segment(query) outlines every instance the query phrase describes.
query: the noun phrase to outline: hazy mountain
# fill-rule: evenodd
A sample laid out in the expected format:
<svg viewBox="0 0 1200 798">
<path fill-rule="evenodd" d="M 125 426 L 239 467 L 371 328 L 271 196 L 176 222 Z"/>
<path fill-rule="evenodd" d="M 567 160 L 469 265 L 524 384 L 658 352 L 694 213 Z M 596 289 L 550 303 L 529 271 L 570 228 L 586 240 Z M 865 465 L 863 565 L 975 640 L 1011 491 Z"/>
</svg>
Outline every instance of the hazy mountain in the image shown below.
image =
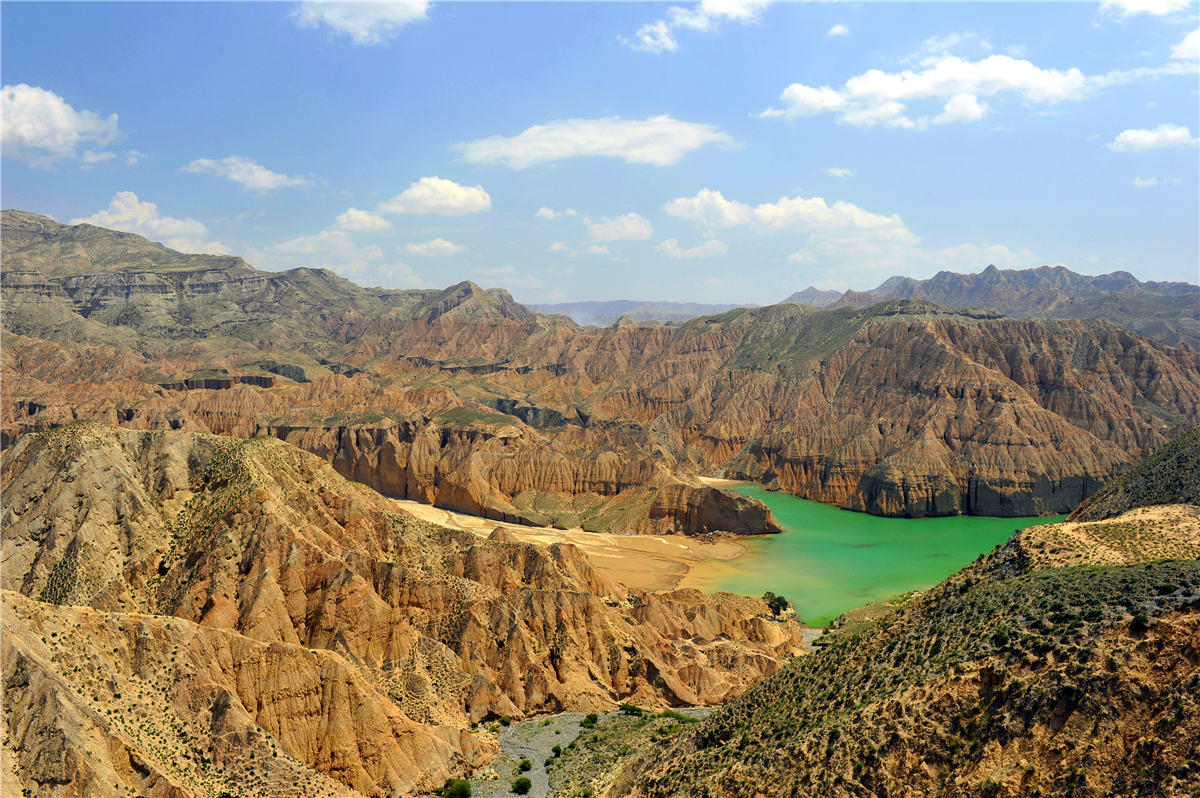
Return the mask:
<svg viewBox="0 0 1200 798">
<path fill-rule="evenodd" d="M 832 290 L 823 290 L 810 287 L 800 291 L 796 292 L 786 298 L 783 302 L 809 305 L 818 308 L 826 308 L 838 301 L 843 293 Z"/>
<path fill-rule="evenodd" d="M 846 291 L 828 306 L 834 307 L 862 307 L 889 299 L 921 299 L 952 307 L 992 309 L 1016 317 L 1107 319 L 1133 331 L 1173 345 L 1185 342 L 1195 349 L 1200 349 L 1200 286 L 1181 282 L 1144 282 L 1123 271 L 1095 276 L 1078 274 L 1062 266 L 1045 266 L 1022 270 L 1001 270 L 991 265 L 978 274 L 965 274 L 943 271 L 924 281 L 895 275 L 871 291 Z M 804 293 L 814 299 L 824 299 L 824 293 L 811 288 L 785 299 L 791 303 Z"/>
<path fill-rule="evenodd" d="M 605 327 L 624 317 L 638 323 L 651 324 L 681 323 L 697 317 L 720 313 L 739 307 L 755 307 L 751 305 L 714 304 L 625 300 L 560 303 L 528 306 L 534 311 L 549 314 L 566 314 L 578 324 Z"/>
</svg>

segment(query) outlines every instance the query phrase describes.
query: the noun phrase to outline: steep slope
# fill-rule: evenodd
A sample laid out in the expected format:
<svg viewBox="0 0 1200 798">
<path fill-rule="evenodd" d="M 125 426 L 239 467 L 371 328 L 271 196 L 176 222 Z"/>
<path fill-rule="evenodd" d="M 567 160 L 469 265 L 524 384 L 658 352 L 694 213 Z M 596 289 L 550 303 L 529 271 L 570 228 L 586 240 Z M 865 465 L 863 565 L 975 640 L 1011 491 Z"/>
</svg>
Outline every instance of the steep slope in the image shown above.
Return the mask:
<svg viewBox="0 0 1200 798">
<path fill-rule="evenodd" d="M 658 706 L 724 700 L 776 669 L 782 657 L 799 650 L 799 628 L 771 620 L 761 601 L 685 590 L 657 595 L 628 590 L 601 577 L 573 545 L 520 545 L 498 532 L 489 540 L 429 525 L 395 511 L 387 500 L 338 476 L 325 462 L 273 438 L 243 440 L 175 432 L 144 432 L 78 424 L 22 438 L 3 458 L 5 751 L 23 785 L 42 795 L 125 794 L 203 795 L 205 789 L 229 789 L 245 773 L 254 795 L 293 794 L 298 778 L 313 792 L 348 788 L 365 795 L 412 794 L 486 762 L 493 744 L 463 730 L 474 720 L 549 711 L 601 709 L 627 699 Z"/>
<path fill-rule="evenodd" d="M 1158 505 L 1140 507 L 1108 520 L 1035 526 L 1020 532 L 997 550 L 894 613 L 854 631 L 834 635 L 821 654 L 792 663 L 696 727 L 626 763 L 606 794 L 745 796 L 779 794 L 1105 795 L 1194 794 L 1200 783 L 1200 507 L 1187 503 L 1189 485 L 1157 491 Z M 1137 467 L 1187 472 L 1191 465 L 1178 457 L 1183 446 L 1174 444 Z M 1200 441 L 1189 435 L 1189 453 L 1200 451 Z"/>
<path fill-rule="evenodd" d="M 1137 508 L 1162 504 L 1167 502 L 1200 505 L 1200 425 L 1165 446 L 1139 463 L 1135 467 L 1094 494 L 1071 513 L 1069 521 L 1097 521 L 1113 517 Z"/>
</svg>

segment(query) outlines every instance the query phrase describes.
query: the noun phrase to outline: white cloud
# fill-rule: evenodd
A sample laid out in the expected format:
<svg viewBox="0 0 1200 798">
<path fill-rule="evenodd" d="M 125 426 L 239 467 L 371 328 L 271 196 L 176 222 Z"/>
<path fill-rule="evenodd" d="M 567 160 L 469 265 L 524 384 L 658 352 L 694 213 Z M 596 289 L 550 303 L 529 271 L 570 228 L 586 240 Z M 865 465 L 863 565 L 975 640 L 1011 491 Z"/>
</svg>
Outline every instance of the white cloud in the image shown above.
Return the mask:
<svg viewBox="0 0 1200 798">
<path fill-rule="evenodd" d="M 831 37 L 836 37 L 849 35 L 850 31 L 849 26 L 839 23 L 834 25 L 827 31 L 826 36 Z"/>
<path fill-rule="evenodd" d="M 725 199 L 718 191 L 706 189 L 695 196 L 669 202 L 664 207 L 668 212 L 704 227 L 745 225 L 753 232 L 801 239 L 803 245 L 786 258 L 790 262 L 800 264 L 823 264 L 840 281 L 853 274 L 867 280 L 875 278 L 880 271 L 927 275 L 943 268 L 972 268 L 992 263 L 999 265 L 1029 265 L 1036 261 L 1036 255 L 1027 249 L 1013 251 L 1002 245 L 984 244 L 966 244 L 934 250 L 921 247 L 921 238 L 907 227 L 899 215 L 872 212 L 847 201 L 829 202 L 820 197 L 784 197 L 774 202 L 753 206 Z M 681 249 L 665 241 L 658 250 L 669 255 Z"/>
<path fill-rule="evenodd" d="M 687 249 L 683 249 L 676 238 L 671 238 L 664 241 L 655 247 L 656 251 L 670 258 L 689 259 L 709 258 L 727 254 L 728 246 L 716 239 L 710 239 L 699 245 Z"/>
<path fill-rule="evenodd" d="M 25 161 L 34 167 L 45 168 L 61 160 L 76 157 L 77 150 L 82 146 L 104 147 L 117 139 L 120 134 L 117 114 L 112 114 L 106 118 L 87 110 L 77 111 L 60 96 L 48 90 L 23 84 L 3 86 L 0 114 L 3 118 L 2 134 L 0 146 L 3 156 Z"/>
<path fill-rule="evenodd" d="M 825 234 L 852 231 L 858 234 L 867 234 L 873 240 L 915 244 L 920 239 L 909 231 L 898 215 L 882 215 L 867 211 L 852 203 L 840 201 L 829 204 L 821 197 L 806 198 L 797 196 L 793 198 L 784 197 L 774 203 L 759 204 L 754 210 L 754 221 L 772 232 L 811 233 Z"/>
<path fill-rule="evenodd" d="M 411 255 L 425 257 L 447 257 L 462 251 L 467 248 L 454 243 L 439 237 L 428 241 L 417 243 L 407 243 L 404 250 Z"/>
<path fill-rule="evenodd" d="M 135 166 L 139 161 L 150 157 L 149 155 L 140 151 L 135 149 L 132 149 L 125 152 L 124 157 L 125 166 Z"/>
<path fill-rule="evenodd" d="M 826 175 L 842 179 L 854 177 L 854 173 L 852 169 L 841 167 L 830 167 L 823 170 Z"/>
<path fill-rule="evenodd" d="M 512 137 L 494 136 L 454 145 L 453 149 L 462 153 L 463 160 L 472 164 L 503 165 L 516 169 L 580 156 L 599 156 L 619 158 L 626 162 L 664 166 L 676 163 L 687 153 L 705 146 L 733 147 L 737 144 L 732 137 L 711 125 L 681 121 L 664 115 L 641 120 L 626 120 L 616 117 L 596 119 L 567 119 L 533 126 Z"/>
<path fill-rule="evenodd" d="M 402 27 L 413 22 L 425 19 L 429 5 L 425 0 L 405 0 L 401 2 L 303 2 L 293 13 L 293 17 L 298 24 L 304 27 L 316 27 L 323 24 L 337 32 L 349 35 L 355 45 L 366 46 L 382 44 L 393 38 Z"/>
<path fill-rule="evenodd" d="M 577 211 L 569 208 L 563 211 L 556 211 L 546 206 L 541 206 L 535 214 L 536 218 L 547 220 L 553 220 L 564 217 L 574 217 L 578 215 Z"/>
<path fill-rule="evenodd" d="M 607 242 L 625 240 L 644 240 L 650 238 L 653 234 L 653 228 L 650 222 L 644 217 L 636 213 L 627 213 L 614 218 L 605 218 L 598 222 L 587 219 L 583 220 L 594 241 Z"/>
<path fill-rule="evenodd" d="M 351 207 L 337 217 L 336 222 L 337 227 L 343 230 L 354 232 L 378 232 L 391 228 L 391 222 L 379 216 L 366 211 Z"/>
<path fill-rule="evenodd" d="M 567 252 L 569 247 L 563 242 L 557 241 L 548 246 L 547 251 L 552 253 Z"/>
<path fill-rule="evenodd" d="M 731 22 L 745 25 L 758 22 L 762 11 L 773 0 L 702 0 L 692 8 L 672 7 L 667 11 L 667 18 L 644 24 L 636 30 L 632 38 L 618 37 L 622 44 L 636 50 L 653 53 L 674 52 L 680 48 L 675 33 L 682 28 L 708 33 L 716 33 L 724 23 Z"/>
<path fill-rule="evenodd" d="M 117 153 L 110 151 L 101 151 L 85 150 L 80 157 L 80 161 L 84 164 L 85 169 L 100 163 L 106 162 L 117 158 Z"/>
<path fill-rule="evenodd" d="M 1160 179 L 1152 176 L 1147 178 L 1139 177 L 1134 177 L 1131 182 L 1131 185 L 1136 188 L 1145 188 L 1163 185 L 1181 185 L 1183 181 L 1179 178 L 1168 178 Z"/>
<path fill-rule="evenodd" d="M 664 204 L 663 210 L 670 215 L 700 224 L 708 229 L 720 229 L 744 224 L 751 219 L 751 207 L 742 203 L 726 200 L 721 192 L 703 188 L 695 196 L 677 198 Z"/>
<path fill-rule="evenodd" d="M 430 287 L 429 283 L 406 263 L 385 261 L 383 249 L 376 245 L 359 246 L 346 231 L 330 227 L 312 235 L 300 236 L 261 248 L 250 248 L 246 258 L 257 267 L 278 271 L 300 268 L 325 268 L 363 284 L 377 284 L 387 287 L 411 288 Z"/>
<path fill-rule="evenodd" d="M 1177 60 L 1160 66 L 1114 71 L 1100 75 L 1087 76 L 1076 67 L 1064 70 L 1040 68 L 1026 60 L 1006 55 L 991 55 L 974 62 L 952 55 L 933 55 L 920 59 L 920 68 L 891 73 L 873 69 L 848 79 L 840 89 L 794 83 L 782 90 L 779 105 L 763 111 L 759 117 L 783 117 L 791 119 L 829 113 L 836 114 L 841 122 L 857 126 L 887 126 L 906 129 L 924 129 L 933 124 L 979 121 L 991 110 L 981 97 L 1015 97 L 1032 106 L 1053 106 L 1061 102 L 1082 100 L 1108 88 L 1167 75 L 1190 74 L 1195 68 Z M 942 103 L 942 113 L 909 114 L 909 103 Z M 940 41 L 928 46 L 951 46 Z"/>
<path fill-rule="evenodd" d="M 1188 127 L 1171 124 L 1162 124 L 1153 129 L 1128 129 L 1122 132 L 1111 142 L 1106 145 L 1111 150 L 1122 152 L 1138 152 L 1154 149 L 1195 146 L 1198 142 L 1191 135 Z"/>
<path fill-rule="evenodd" d="M 474 187 L 461 185 L 453 181 L 437 177 L 424 177 L 409 186 L 406 190 L 379 205 L 378 212 L 389 214 L 422 214 L 461 215 L 491 209 L 491 198 L 480 184 Z"/>
<path fill-rule="evenodd" d="M 156 203 L 140 201 L 133 191 L 122 191 L 115 195 L 107 208 L 86 217 L 71 220 L 71 224 L 89 224 L 137 234 L 181 252 L 215 254 L 229 254 L 229 249 L 217 241 L 204 241 L 210 235 L 207 227 L 201 222 L 190 217 L 181 219 L 168 216 L 160 216 Z"/>
<path fill-rule="evenodd" d="M 932 123 L 937 124 L 978 121 L 986 116 L 990 109 L 986 102 L 980 103 L 976 96 L 969 94 L 957 94 L 950 98 L 945 104 L 943 112 L 933 118 Z"/>
<path fill-rule="evenodd" d="M 1187 7 L 1189 0 L 1103 0 L 1100 10 L 1101 14 L 1111 15 L 1122 19 L 1141 14 L 1156 16 L 1163 16 Z"/>
<path fill-rule="evenodd" d="M 1189 32 L 1180 43 L 1172 48 L 1171 54 L 1171 58 L 1178 61 L 1200 61 L 1200 29 Z"/>
<path fill-rule="evenodd" d="M 272 171 L 248 158 L 240 156 L 230 156 L 219 160 L 204 158 L 194 160 L 182 167 L 183 171 L 199 174 L 208 174 L 226 178 L 244 190 L 257 194 L 261 194 L 287 187 L 306 187 L 312 182 L 303 176 L 290 176 Z"/>
<path fill-rule="evenodd" d="M 596 244 L 591 246 L 583 252 L 584 254 L 595 255 L 609 255 L 610 253 L 608 246 Z"/>
</svg>

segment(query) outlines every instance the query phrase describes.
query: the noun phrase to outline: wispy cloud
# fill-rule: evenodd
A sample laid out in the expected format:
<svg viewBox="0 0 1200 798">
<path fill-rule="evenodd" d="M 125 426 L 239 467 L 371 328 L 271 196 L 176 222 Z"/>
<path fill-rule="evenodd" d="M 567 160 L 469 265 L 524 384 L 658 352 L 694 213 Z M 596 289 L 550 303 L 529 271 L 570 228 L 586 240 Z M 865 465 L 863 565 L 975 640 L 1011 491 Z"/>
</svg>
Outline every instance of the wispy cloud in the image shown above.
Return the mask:
<svg viewBox="0 0 1200 798">
<path fill-rule="evenodd" d="M 530 127 L 515 136 L 493 136 L 455 145 L 453 149 L 461 153 L 465 162 L 483 165 L 501 165 L 519 169 L 575 157 L 594 156 L 617 158 L 627 163 L 666 166 L 676 163 L 688 153 L 706 146 L 732 147 L 737 145 L 732 137 L 709 124 L 686 122 L 664 115 L 641 120 L 627 120 L 616 117 L 593 119 L 565 119 Z"/>
<path fill-rule="evenodd" d="M 644 24 L 630 38 L 620 37 L 621 43 L 632 49 L 652 53 L 676 52 L 680 47 L 677 36 L 680 31 L 689 30 L 706 33 L 717 33 L 724 23 L 751 24 L 758 22 L 764 9 L 770 4 L 772 0 L 704 0 L 687 9 L 679 6 L 669 8 L 665 18 Z"/>
<path fill-rule="evenodd" d="M 234 183 L 244 190 L 257 194 L 263 194 L 283 188 L 292 187 L 308 187 L 312 181 L 308 178 L 301 176 L 292 176 L 272 171 L 248 158 L 240 156 L 231 156 L 218 160 L 203 158 L 194 160 L 182 167 L 183 171 L 199 174 L 207 174 L 222 177 Z"/>
</svg>

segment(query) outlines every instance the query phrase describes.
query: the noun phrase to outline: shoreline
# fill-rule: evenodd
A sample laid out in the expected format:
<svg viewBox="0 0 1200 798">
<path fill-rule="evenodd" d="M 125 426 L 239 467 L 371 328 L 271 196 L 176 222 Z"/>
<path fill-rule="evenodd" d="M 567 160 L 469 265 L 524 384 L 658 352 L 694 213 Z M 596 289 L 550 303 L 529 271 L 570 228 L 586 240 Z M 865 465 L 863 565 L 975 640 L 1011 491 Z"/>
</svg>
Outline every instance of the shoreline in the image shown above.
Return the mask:
<svg viewBox="0 0 1200 798">
<path fill-rule="evenodd" d="M 520 541 L 546 546 L 560 541 L 579 546 L 596 569 L 628 588 L 661 592 L 683 587 L 709 591 L 706 586 L 721 569 L 720 565 L 747 554 L 748 548 L 734 539 L 703 540 L 683 535 L 623 535 L 585 531 L 581 528 L 563 529 L 508 523 L 446 509 L 411 500 L 391 499 L 397 508 L 425 521 L 470 533 L 486 539 L 497 526 L 508 530 Z"/>
</svg>

